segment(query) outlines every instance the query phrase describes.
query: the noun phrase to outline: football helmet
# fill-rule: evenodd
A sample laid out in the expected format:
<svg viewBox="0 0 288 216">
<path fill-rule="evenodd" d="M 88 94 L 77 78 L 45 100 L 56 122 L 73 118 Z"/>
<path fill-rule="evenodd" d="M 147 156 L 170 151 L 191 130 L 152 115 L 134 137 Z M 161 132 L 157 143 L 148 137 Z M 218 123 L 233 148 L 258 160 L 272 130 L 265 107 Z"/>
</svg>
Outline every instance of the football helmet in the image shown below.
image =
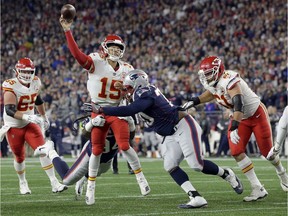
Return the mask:
<svg viewBox="0 0 288 216">
<path fill-rule="evenodd" d="M 135 69 L 126 74 L 125 79 L 124 77 L 123 85 L 128 92 L 129 93 L 133 93 L 137 88 L 141 88 L 145 87 L 149 85 L 148 75 L 143 71 L 138 69 Z"/>
<path fill-rule="evenodd" d="M 104 53 L 107 58 L 113 61 L 117 61 L 123 57 L 125 50 L 125 45 L 121 37 L 117 35 L 111 34 L 109 35 L 107 35 L 103 42 L 101 44 L 102 48 Z M 113 48 L 110 46 L 116 46 L 119 48 Z"/>
<path fill-rule="evenodd" d="M 200 69 L 198 73 L 200 80 L 203 86 L 207 86 L 207 85 L 211 87 L 217 82 L 223 73 L 225 68 L 224 69 L 224 65 L 222 61 L 219 57 L 215 56 L 211 56 L 204 58 L 200 64 Z"/>
<path fill-rule="evenodd" d="M 35 66 L 33 62 L 30 58 L 22 58 L 16 63 L 15 68 L 16 77 L 18 78 L 18 80 L 25 84 L 27 84 L 31 83 L 35 76 Z"/>
</svg>

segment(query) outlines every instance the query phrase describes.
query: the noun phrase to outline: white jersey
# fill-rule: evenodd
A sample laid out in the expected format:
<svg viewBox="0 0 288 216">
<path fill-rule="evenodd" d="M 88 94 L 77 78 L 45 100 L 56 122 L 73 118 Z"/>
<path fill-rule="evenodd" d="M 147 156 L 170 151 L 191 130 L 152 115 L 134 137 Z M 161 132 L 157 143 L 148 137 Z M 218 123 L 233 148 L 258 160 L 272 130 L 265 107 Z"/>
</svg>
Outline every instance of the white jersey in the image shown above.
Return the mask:
<svg viewBox="0 0 288 216">
<path fill-rule="evenodd" d="M 89 55 L 92 59 L 95 67 L 94 71 L 89 72 L 87 86 L 92 102 L 99 104 L 104 107 L 107 106 L 117 106 L 122 99 L 121 95 L 121 91 L 116 89 L 114 85 L 116 81 L 123 81 L 126 74 L 130 71 L 134 69 L 131 65 L 122 61 L 118 61 L 119 67 L 117 71 L 114 70 L 112 66 L 108 62 L 108 61 L 100 57 L 99 53 L 93 53 Z"/>
<path fill-rule="evenodd" d="M 16 97 L 16 105 L 17 111 L 21 111 L 22 113 L 29 114 L 34 114 L 35 104 L 36 99 L 39 93 L 41 87 L 41 83 L 40 79 L 36 76 L 35 77 L 30 84 L 29 88 L 21 84 L 17 78 L 8 79 L 3 82 L 2 87 L 4 93 L 7 91 L 14 93 Z M 4 124 L 11 127 L 21 128 L 27 125 L 29 122 L 24 120 L 20 120 L 7 115 L 7 114 L 4 108 L 4 115 L 3 113 L 4 120 Z"/>
<path fill-rule="evenodd" d="M 250 88 L 245 81 L 241 78 L 240 78 L 239 74 L 234 71 L 230 70 L 225 70 L 215 87 L 210 87 L 210 86 L 206 88 L 208 90 L 213 94 L 217 102 L 221 105 L 227 108 L 232 109 L 233 109 L 234 105 L 233 106 L 232 98 L 229 96 L 228 91 L 234 87 L 237 82 L 240 87 L 243 95 L 244 101 L 243 100 L 244 106 L 243 120 L 253 116 L 260 104 L 260 99 Z"/>
</svg>

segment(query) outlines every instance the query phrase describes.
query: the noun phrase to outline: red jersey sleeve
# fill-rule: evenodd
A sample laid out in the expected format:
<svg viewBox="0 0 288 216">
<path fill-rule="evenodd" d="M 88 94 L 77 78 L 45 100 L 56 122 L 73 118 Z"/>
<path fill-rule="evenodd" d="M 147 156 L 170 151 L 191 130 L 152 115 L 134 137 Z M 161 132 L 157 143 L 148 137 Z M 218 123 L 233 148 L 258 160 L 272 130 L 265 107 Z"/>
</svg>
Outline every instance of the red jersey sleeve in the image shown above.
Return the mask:
<svg viewBox="0 0 288 216">
<path fill-rule="evenodd" d="M 79 49 L 77 44 L 74 39 L 72 34 L 71 31 L 66 31 L 65 34 L 68 45 L 68 47 L 70 51 L 73 56 L 78 62 L 81 66 L 87 70 L 90 70 L 92 65 L 93 65 L 93 61 L 91 57 L 85 54 Z"/>
</svg>

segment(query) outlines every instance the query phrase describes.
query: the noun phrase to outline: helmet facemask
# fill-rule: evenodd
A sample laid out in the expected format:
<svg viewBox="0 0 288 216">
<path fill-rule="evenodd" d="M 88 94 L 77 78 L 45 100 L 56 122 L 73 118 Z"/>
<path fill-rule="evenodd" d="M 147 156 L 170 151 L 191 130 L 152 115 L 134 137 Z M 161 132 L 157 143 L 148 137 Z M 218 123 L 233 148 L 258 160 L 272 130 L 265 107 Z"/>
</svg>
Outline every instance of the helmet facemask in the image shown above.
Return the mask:
<svg viewBox="0 0 288 216">
<path fill-rule="evenodd" d="M 32 61 L 28 58 L 23 58 L 19 60 L 15 66 L 16 77 L 17 77 L 19 81 L 20 81 L 24 84 L 28 84 L 31 83 L 35 76 L 35 67 Z"/>
<path fill-rule="evenodd" d="M 200 81 L 204 87 L 207 86 L 213 87 L 215 84 L 219 79 L 222 74 L 223 71 L 220 71 L 221 64 L 221 60 L 219 58 L 215 58 L 211 64 L 212 65 L 207 66 L 204 64 L 199 67 L 201 68 L 198 73 Z M 224 70 L 224 65 L 223 68 Z"/>
<path fill-rule="evenodd" d="M 107 59 L 109 59 L 113 61 L 117 61 L 123 57 L 125 51 L 125 47 L 124 43 L 118 42 L 120 43 L 116 43 L 116 41 L 111 42 L 107 41 L 108 42 L 102 42 L 102 46 L 105 54 L 107 55 Z"/>
</svg>

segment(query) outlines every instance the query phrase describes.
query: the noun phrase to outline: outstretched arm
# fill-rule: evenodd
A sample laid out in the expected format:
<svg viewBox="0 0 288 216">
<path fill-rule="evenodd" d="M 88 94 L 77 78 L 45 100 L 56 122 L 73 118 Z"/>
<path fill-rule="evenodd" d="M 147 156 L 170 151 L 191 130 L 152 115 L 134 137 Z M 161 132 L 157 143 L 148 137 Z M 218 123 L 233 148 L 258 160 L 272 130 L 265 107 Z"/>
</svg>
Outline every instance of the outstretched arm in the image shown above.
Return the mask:
<svg viewBox="0 0 288 216">
<path fill-rule="evenodd" d="M 93 66 L 93 62 L 90 56 L 89 56 L 85 54 L 79 49 L 77 44 L 74 39 L 74 38 L 70 29 L 73 22 L 74 21 L 68 22 L 67 20 L 63 19 L 62 14 L 59 20 L 62 27 L 65 33 L 66 38 L 68 45 L 68 47 L 70 51 L 73 56 L 84 69 L 92 71 L 91 70 L 91 66 Z"/>
</svg>

